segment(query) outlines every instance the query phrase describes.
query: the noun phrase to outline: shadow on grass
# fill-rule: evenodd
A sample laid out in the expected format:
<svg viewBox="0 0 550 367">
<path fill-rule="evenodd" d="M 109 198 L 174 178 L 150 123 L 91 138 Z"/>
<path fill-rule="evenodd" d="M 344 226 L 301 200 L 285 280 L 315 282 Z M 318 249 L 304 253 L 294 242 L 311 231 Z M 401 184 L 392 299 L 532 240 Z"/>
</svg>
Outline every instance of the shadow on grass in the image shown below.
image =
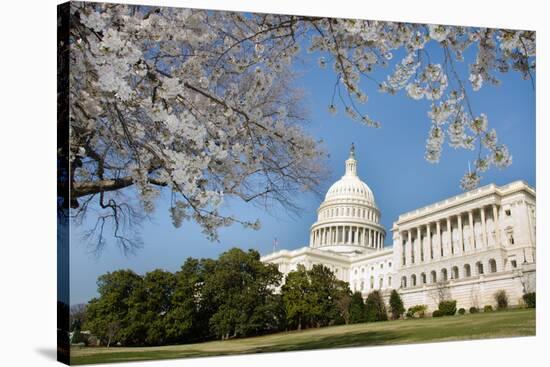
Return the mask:
<svg viewBox="0 0 550 367">
<path fill-rule="evenodd" d="M 191 358 L 213 356 L 220 356 L 262 353 L 324 349 L 351 347 L 384 345 L 385 344 L 391 344 L 399 339 L 397 334 L 393 332 L 381 331 L 365 331 L 367 332 L 352 333 L 344 335 L 337 335 L 322 337 L 316 337 L 314 340 L 298 341 L 289 340 L 288 342 L 269 346 L 252 347 L 249 349 L 234 351 L 229 350 L 223 351 L 210 351 L 194 350 L 172 351 L 136 351 L 105 353 L 94 355 L 80 356 L 71 358 L 71 364 L 79 365 L 83 364 L 112 363 L 130 361 L 182 358 Z"/>
<path fill-rule="evenodd" d="M 420 343 L 426 343 L 525 336 L 535 335 L 536 318 L 534 310 L 498 313 L 463 316 L 435 319 L 393 321 L 386 323 L 358 324 L 347 330 L 342 330 L 342 326 L 337 326 L 330 329 L 311 329 L 301 332 L 282 333 L 264 337 L 236 339 L 230 341 L 182 346 L 176 349 L 136 350 L 100 351 L 88 355 L 72 356 L 71 364 L 107 363 L 146 360 L 220 356 L 325 349 Z"/>
</svg>

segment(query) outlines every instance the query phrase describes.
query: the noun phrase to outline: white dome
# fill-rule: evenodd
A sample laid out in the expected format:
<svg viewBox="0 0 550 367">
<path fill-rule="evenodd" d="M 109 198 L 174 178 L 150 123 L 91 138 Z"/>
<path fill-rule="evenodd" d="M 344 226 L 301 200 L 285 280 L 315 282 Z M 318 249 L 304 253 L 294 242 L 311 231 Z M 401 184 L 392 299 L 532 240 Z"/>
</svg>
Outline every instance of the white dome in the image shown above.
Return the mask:
<svg viewBox="0 0 550 367">
<path fill-rule="evenodd" d="M 355 150 L 353 143 L 349 157 L 345 163 L 345 173 L 342 178 L 333 184 L 328 191 L 318 210 L 317 221 L 311 226 L 310 246 L 324 250 L 350 254 L 364 253 L 366 251 L 374 251 L 383 249 L 385 231 L 380 222 L 380 212 L 377 207 L 373 193 L 367 184 L 361 180 L 357 174 L 357 162 L 355 158 Z"/>
<path fill-rule="evenodd" d="M 339 200 L 341 199 L 346 200 L 350 199 L 355 200 L 365 200 L 369 205 L 376 206 L 373 193 L 367 184 L 362 181 L 356 176 L 345 176 L 333 184 L 328 191 L 325 197 L 325 201 Z"/>
<path fill-rule="evenodd" d="M 353 144 L 350 152 L 350 156 L 346 161 L 346 171 L 343 177 L 332 185 L 329 189 L 325 197 L 325 202 L 330 201 L 337 201 L 341 200 L 346 201 L 350 200 L 359 201 L 365 201 L 361 204 L 365 204 L 376 207 L 373 193 L 367 184 L 361 180 L 357 174 L 357 162 L 355 158 L 355 152 Z"/>
</svg>

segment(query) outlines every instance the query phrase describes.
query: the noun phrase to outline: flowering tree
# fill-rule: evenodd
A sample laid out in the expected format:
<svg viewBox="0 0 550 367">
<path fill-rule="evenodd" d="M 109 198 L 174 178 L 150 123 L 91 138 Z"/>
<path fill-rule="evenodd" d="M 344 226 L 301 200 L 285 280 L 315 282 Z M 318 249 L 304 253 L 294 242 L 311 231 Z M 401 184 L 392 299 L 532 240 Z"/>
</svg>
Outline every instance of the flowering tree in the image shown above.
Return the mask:
<svg viewBox="0 0 550 367">
<path fill-rule="evenodd" d="M 299 190 L 313 190 L 324 176 L 322 146 L 303 131 L 301 124 L 305 118 L 299 91 L 294 88 L 291 64 L 302 48 L 320 55 L 319 67 L 332 66 L 336 77 L 329 109 L 334 114 L 338 105 L 353 119 L 373 128 L 381 124 L 365 114 L 360 105 L 369 99 L 359 80 L 372 80 L 381 92 L 393 94 L 403 89 L 413 100 L 426 99 L 433 102 L 428 114 L 431 124 L 426 146 L 426 160 L 438 163 L 446 136 L 451 146 L 477 151 L 476 164 L 460 181 L 464 189 L 478 185 L 481 173 L 491 166 L 507 167 L 512 161 L 505 145 L 498 143 L 495 129 L 489 129 L 487 115 L 472 111 L 464 85 L 469 82 L 476 91 L 486 83 L 497 84 L 496 72 L 516 71 L 532 81 L 535 67 L 535 32 L 283 15 L 257 14 L 106 4 L 71 4 L 68 43 L 60 44 L 61 51 L 70 49 L 69 98 L 68 119 L 69 143 L 59 154 L 59 159 L 69 161 L 67 197 L 64 203 L 77 218 L 83 218 L 92 203 L 98 211 L 96 226 L 90 232 L 101 246 L 104 242 L 103 229 L 107 222 L 113 225 L 115 236 L 124 248 L 131 248 L 133 241 L 122 233 L 121 226 L 138 219 L 140 212 L 151 213 L 162 188 L 171 195 L 171 217 L 176 227 L 186 220 L 195 220 L 210 239 L 217 239 L 217 228 L 239 222 L 248 227 L 259 228 L 259 223 L 220 214 L 220 206 L 226 196 L 269 207 L 276 202 L 295 210 L 291 195 Z M 469 80 L 462 80 L 455 67 L 468 47 L 477 47 L 475 62 L 470 65 Z M 373 72 L 388 66 L 388 62 L 401 49 L 406 54 L 382 82 L 374 80 Z M 431 42 L 437 44 L 445 54 L 444 64 L 432 63 L 426 45 Z M 134 204 L 122 188 L 135 187 L 139 200 Z"/>
</svg>

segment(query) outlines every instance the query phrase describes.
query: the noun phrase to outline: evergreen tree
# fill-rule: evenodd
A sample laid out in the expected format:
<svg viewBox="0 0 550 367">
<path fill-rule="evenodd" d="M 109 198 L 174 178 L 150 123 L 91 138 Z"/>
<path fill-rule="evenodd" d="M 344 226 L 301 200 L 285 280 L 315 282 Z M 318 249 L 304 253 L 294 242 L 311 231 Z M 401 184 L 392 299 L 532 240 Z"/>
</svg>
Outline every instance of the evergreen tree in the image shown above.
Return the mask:
<svg viewBox="0 0 550 367">
<path fill-rule="evenodd" d="M 394 289 L 391 293 L 389 301 L 391 315 L 394 320 L 400 318 L 405 311 L 404 305 L 402 300 L 398 292 Z"/>
<path fill-rule="evenodd" d="M 354 292 L 351 298 L 350 311 L 349 310 L 350 316 L 350 323 L 360 323 L 366 321 L 366 310 L 364 301 L 362 297 L 361 292 Z"/>
<path fill-rule="evenodd" d="M 383 321 L 387 321 L 387 314 L 385 304 L 382 296 L 380 291 L 376 290 L 368 295 L 365 303 L 366 313 L 366 322 Z"/>
</svg>

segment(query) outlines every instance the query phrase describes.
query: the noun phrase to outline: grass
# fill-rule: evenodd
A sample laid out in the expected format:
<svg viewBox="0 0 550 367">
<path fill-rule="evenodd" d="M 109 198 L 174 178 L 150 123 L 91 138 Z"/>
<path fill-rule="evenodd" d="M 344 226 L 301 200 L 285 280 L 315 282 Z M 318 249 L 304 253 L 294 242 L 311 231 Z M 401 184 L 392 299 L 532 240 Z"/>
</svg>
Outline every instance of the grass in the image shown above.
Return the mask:
<svg viewBox="0 0 550 367">
<path fill-rule="evenodd" d="M 535 309 L 519 309 L 507 311 L 473 314 L 449 317 L 419 319 L 345 325 L 300 331 L 286 332 L 263 336 L 221 341 L 215 341 L 193 344 L 153 347 L 129 347 L 97 348 L 75 347 L 71 348 L 71 364 L 88 364 L 180 358 L 287 351 L 399 344 L 433 342 L 535 335 Z"/>
</svg>

